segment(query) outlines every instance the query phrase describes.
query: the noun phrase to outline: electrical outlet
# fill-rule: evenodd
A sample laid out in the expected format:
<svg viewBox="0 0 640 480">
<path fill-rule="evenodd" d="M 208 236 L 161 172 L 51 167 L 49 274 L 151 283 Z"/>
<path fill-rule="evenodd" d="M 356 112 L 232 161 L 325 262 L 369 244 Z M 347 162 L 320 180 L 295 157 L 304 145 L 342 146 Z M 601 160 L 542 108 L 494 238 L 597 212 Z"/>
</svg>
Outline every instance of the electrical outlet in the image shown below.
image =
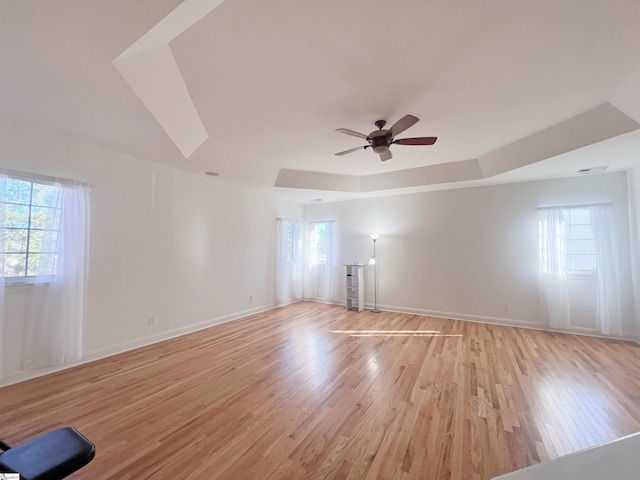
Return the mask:
<svg viewBox="0 0 640 480">
<path fill-rule="evenodd" d="M 249 302 L 251 303 L 253 301 L 253 297 L 251 294 L 249 297 Z"/>
<path fill-rule="evenodd" d="M 502 310 L 506 312 L 510 311 L 510 305 L 505 303 L 505 304 L 502 305 Z"/>
<path fill-rule="evenodd" d="M 147 317 L 148 325 L 155 325 L 155 316 L 151 315 L 150 315 Z"/>
</svg>

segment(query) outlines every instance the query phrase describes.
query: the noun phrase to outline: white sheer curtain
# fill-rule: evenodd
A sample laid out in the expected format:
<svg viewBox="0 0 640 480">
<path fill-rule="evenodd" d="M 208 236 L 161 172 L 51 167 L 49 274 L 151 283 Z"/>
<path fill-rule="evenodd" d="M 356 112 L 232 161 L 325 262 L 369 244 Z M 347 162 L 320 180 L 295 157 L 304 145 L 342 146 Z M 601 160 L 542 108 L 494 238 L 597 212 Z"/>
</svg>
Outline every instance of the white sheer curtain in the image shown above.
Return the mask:
<svg viewBox="0 0 640 480">
<path fill-rule="evenodd" d="M 595 241 L 598 270 L 597 303 L 597 319 L 600 330 L 602 334 L 621 336 L 622 332 L 620 280 L 619 271 L 619 262 L 613 226 L 612 209 L 611 205 L 601 204 L 589 208 Z"/>
<path fill-rule="evenodd" d="M 325 222 L 308 222 L 306 232 L 306 249 L 307 267 L 304 282 L 304 297 L 306 298 L 328 302 L 337 302 L 340 297 L 341 268 L 339 246 L 339 227 L 337 221 L 327 221 Z"/>
<path fill-rule="evenodd" d="M 89 195 L 89 185 L 66 181 L 57 183 L 56 196 L 51 203 L 59 208 L 49 208 L 43 235 L 41 252 L 57 252 L 57 257 L 41 253 L 32 300 L 29 305 L 25 326 L 25 341 L 22 360 L 23 368 L 28 369 L 66 364 L 81 359 L 82 352 L 84 300 L 88 251 L 89 215 L 90 210 Z M 56 263 L 55 275 L 50 275 L 49 269 L 52 261 Z M 57 222 L 59 227 L 55 228 Z"/>
<path fill-rule="evenodd" d="M 302 298 L 303 281 L 302 260 L 301 249 L 302 251 L 302 227 L 300 222 L 278 218 L 276 221 L 276 251 L 275 282 L 276 305 L 283 305 L 298 300 Z"/>
<path fill-rule="evenodd" d="M 3 353 L 5 350 L 3 342 L 4 342 L 4 321 L 5 311 L 4 306 L 5 288 L 4 266 L 5 232 L 6 190 L 6 182 L 7 176 L 0 172 L 0 246 L 3 248 L 0 248 L 0 381 L 3 376 Z"/>
<path fill-rule="evenodd" d="M 539 232 L 539 291 L 541 312 L 546 315 L 550 326 L 556 328 L 569 328 L 570 315 L 566 268 L 566 239 L 565 224 L 563 208 L 546 208 L 538 210 Z"/>
</svg>

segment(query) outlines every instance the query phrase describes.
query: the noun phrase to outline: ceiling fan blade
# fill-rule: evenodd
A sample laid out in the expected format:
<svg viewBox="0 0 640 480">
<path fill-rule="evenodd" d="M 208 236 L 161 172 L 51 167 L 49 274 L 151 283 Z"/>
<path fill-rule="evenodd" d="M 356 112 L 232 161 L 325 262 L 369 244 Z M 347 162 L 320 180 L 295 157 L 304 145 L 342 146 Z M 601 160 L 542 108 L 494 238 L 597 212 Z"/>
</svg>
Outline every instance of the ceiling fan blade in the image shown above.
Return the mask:
<svg viewBox="0 0 640 480">
<path fill-rule="evenodd" d="M 416 137 L 414 138 L 408 138 L 400 139 L 393 141 L 394 144 L 409 145 L 433 145 L 436 141 L 438 137 Z"/>
<path fill-rule="evenodd" d="M 390 151 L 387 151 L 387 152 L 380 154 L 380 157 L 381 161 L 384 161 L 388 160 L 392 158 L 392 155 Z"/>
<path fill-rule="evenodd" d="M 367 137 L 368 136 L 348 129 L 343 128 L 339 128 L 335 131 L 339 132 L 356 137 L 366 139 Z"/>
<path fill-rule="evenodd" d="M 392 126 L 389 130 L 387 134 L 388 137 L 393 138 L 398 134 L 404 131 L 419 121 L 419 118 L 412 115 L 405 115 Z"/>
<path fill-rule="evenodd" d="M 361 149 L 365 149 L 369 146 L 362 146 L 354 148 L 348 150 L 336 153 L 334 154 L 337 156 L 341 156 L 350 153 L 354 152 Z"/>
</svg>

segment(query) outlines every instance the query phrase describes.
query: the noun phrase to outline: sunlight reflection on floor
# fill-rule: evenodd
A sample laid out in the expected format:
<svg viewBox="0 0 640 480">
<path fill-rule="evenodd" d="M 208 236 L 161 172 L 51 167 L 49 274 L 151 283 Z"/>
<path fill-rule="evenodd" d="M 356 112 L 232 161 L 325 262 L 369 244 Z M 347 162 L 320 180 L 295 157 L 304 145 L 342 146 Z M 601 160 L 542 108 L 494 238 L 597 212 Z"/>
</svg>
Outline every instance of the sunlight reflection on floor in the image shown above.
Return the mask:
<svg viewBox="0 0 640 480">
<path fill-rule="evenodd" d="M 435 337 L 462 337 L 462 334 L 443 334 L 438 331 L 432 330 L 331 330 L 330 333 L 349 334 L 350 336 L 359 337 L 398 336 L 412 336 Z"/>
<path fill-rule="evenodd" d="M 298 327 L 299 328 L 291 329 L 288 337 L 287 346 L 289 353 L 286 357 L 288 361 L 285 366 L 289 373 L 293 373 L 306 382 L 312 390 L 322 385 L 331 375 L 333 362 L 333 357 L 329 354 L 326 335 L 314 328 L 302 328 Z"/>
</svg>

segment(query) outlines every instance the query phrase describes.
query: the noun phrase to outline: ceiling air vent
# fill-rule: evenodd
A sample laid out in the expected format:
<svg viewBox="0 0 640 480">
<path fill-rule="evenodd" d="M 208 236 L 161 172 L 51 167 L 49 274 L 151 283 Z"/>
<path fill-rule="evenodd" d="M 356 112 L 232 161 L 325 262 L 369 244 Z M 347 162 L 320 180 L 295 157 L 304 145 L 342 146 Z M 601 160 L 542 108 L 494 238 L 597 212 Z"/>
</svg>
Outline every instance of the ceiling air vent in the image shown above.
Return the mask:
<svg viewBox="0 0 640 480">
<path fill-rule="evenodd" d="M 598 166 L 596 167 L 587 168 L 583 169 L 579 169 L 577 173 L 585 175 L 599 173 L 603 173 L 610 166 Z"/>
</svg>

